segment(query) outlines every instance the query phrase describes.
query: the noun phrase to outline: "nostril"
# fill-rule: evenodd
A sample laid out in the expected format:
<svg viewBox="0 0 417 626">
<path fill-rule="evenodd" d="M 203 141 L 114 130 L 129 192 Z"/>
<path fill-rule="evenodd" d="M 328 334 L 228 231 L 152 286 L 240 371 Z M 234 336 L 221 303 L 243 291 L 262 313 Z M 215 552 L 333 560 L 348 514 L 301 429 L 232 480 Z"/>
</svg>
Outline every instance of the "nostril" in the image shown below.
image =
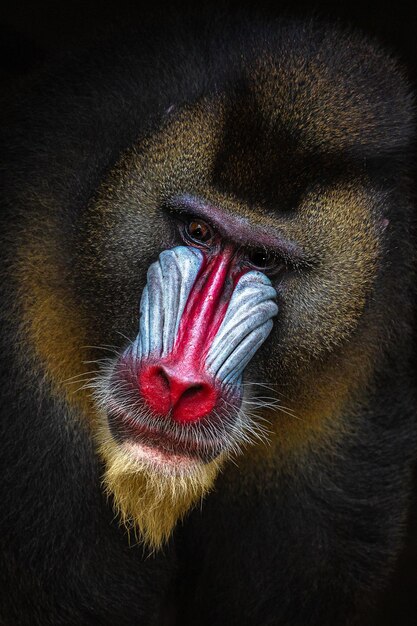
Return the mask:
<svg viewBox="0 0 417 626">
<path fill-rule="evenodd" d="M 202 384 L 198 384 L 191 387 L 190 387 L 184 391 L 180 399 L 187 400 L 187 399 L 191 399 L 199 394 L 204 388 Z"/>
<path fill-rule="evenodd" d="M 170 388 L 170 381 L 168 376 L 163 368 L 164 367 L 158 367 L 155 372 L 155 376 L 160 378 L 159 379 L 159 380 L 161 387 L 165 387 L 168 392 Z"/>
<path fill-rule="evenodd" d="M 141 396 L 149 408 L 156 413 L 160 415 L 164 415 L 168 414 L 171 408 L 170 387 L 170 381 L 168 376 L 162 366 L 148 365 L 141 368 L 138 374 L 138 386 Z"/>
<path fill-rule="evenodd" d="M 182 366 L 167 364 L 161 365 L 147 364 L 142 366 L 138 374 L 138 385 L 140 394 L 147 407 L 157 414 L 163 416 L 168 416 L 172 410 L 172 417 L 178 422 L 189 422 L 196 421 L 214 409 L 217 399 L 217 393 L 214 383 L 202 381 L 200 374 L 193 373 L 187 370 Z"/>
<path fill-rule="evenodd" d="M 217 399 L 217 393 L 214 385 L 206 383 L 198 383 L 187 387 L 182 391 L 173 407 L 173 416 L 176 421 L 181 422 L 192 422 L 200 419 L 211 412 L 215 407 Z"/>
</svg>

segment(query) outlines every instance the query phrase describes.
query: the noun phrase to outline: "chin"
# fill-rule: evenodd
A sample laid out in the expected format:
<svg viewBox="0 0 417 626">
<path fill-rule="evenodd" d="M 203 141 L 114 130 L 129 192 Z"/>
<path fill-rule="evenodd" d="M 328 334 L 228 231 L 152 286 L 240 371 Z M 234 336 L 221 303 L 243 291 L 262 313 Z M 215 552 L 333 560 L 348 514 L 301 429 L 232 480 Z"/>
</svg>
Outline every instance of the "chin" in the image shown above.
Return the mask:
<svg viewBox="0 0 417 626">
<path fill-rule="evenodd" d="M 162 476 L 179 476 L 190 475 L 206 464 L 203 462 L 186 454 L 176 453 L 167 450 L 161 447 L 149 445 L 135 441 L 126 441 L 121 447 L 123 454 L 126 454 L 141 467 L 147 466 L 150 471 Z"/>
<path fill-rule="evenodd" d="M 181 445 L 181 441 L 169 440 L 159 433 L 138 426 L 136 414 L 136 427 L 131 429 L 131 420 L 122 409 L 117 410 L 112 399 L 104 409 L 102 401 L 99 413 L 99 425 L 96 436 L 99 454 L 104 463 L 103 485 L 123 526 L 134 534 L 150 550 L 159 549 L 168 541 L 176 525 L 193 507 L 201 502 L 204 497 L 212 488 L 228 453 L 219 449 L 209 457 L 200 449 L 191 451 L 190 443 Z"/>
<path fill-rule="evenodd" d="M 262 438 L 262 425 L 254 419 L 253 402 L 246 400 L 242 380 L 243 369 L 272 328 L 271 316 L 276 315 L 275 291 L 266 277 L 257 272 L 239 273 L 226 283 L 228 288 L 236 290 L 226 311 L 222 297 L 218 308 L 205 312 L 198 326 L 198 332 L 203 334 L 205 319 L 211 316 L 213 328 L 204 331 L 213 337 L 210 349 L 202 350 L 201 337 L 195 335 L 189 318 L 196 315 L 201 306 L 212 306 L 213 293 L 204 294 L 208 286 L 198 278 L 203 262 L 200 251 L 180 247 L 163 253 L 148 271 L 149 286 L 145 287 L 141 301 L 140 333 L 97 379 L 95 396 L 99 411 L 98 448 L 105 465 L 104 485 L 126 527 L 138 530 L 138 536 L 153 549 L 159 547 L 168 540 L 176 524 L 212 487 L 220 469 L 228 457 L 238 455 L 246 444 Z M 198 287 L 186 299 L 188 289 L 178 290 L 176 282 L 167 292 L 159 282 L 166 264 L 174 264 L 182 270 L 181 279 L 190 291 L 186 272 L 190 272 Z M 181 309 L 173 318 L 169 308 L 162 314 L 155 302 L 168 294 Z M 225 262 L 221 254 L 207 262 L 215 274 L 225 272 L 223 266 L 229 258 L 226 253 Z M 260 314 L 253 315 L 253 300 L 260 299 L 262 307 Z M 163 324 L 157 340 L 152 340 L 151 328 Z M 175 324 L 179 324 L 178 339 L 174 340 Z M 182 314 L 186 321 L 182 327 L 178 321 Z M 160 296 L 152 295 L 157 285 Z M 235 310 L 239 305 L 239 314 L 236 319 Z"/>
</svg>

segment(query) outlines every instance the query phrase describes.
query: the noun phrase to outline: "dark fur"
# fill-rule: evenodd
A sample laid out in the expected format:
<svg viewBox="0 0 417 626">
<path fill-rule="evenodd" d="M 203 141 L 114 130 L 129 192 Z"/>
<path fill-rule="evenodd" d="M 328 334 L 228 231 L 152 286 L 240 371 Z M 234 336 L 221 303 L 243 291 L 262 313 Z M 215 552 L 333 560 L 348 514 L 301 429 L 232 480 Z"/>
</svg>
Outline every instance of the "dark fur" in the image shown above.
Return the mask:
<svg viewBox="0 0 417 626">
<path fill-rule="evenodd" d="M 334 626 L 365 623 L 377 593 L 386 587 L 403 542 L 404 526 L 411 498 L 412 467 L 416 450 L 415 400 L 410 367 L 413 335 L 411 306 L 415 246 L 408 176 L 411 147 L 412 106 L 408 89 L 393 63 L 355 35 L 303 23 L 267 25 L 241 23 L 222 27 L 196 23 L 187 28 L 127 35 L 120 43 L 63 61 L 58 67 L 34 80 L 3 105 L 2 138 L 5 190 L 1 193 L 5 217 L 2 239 L 5 275 L 1 288 L 2 326 L 1 375 L 2 379 L 0 534 L 0 622 L 6 625 L 130 624 Z M 177 239 L 167 217 L 142 216 L 136 197 L 113 196 L 110 214 L 103 220 L 94 208 L 99 186 L 125 149 L 166 122 L 168 108 L 224 92 L 233 100 L 227 132 L 212 175 L 217 190 L 234 193 L 240 202 L 291 213 L 306 189 L 318 182 L 362 176 L 382 198 L 390 226 L 382 238 L 383 255 L 361 332 L 363 351 L 372 355 L 372 375 L 345 406 L 337 433 L 317 442 L 307 434 L 303 450 L 288 461 L 285 446 L 278 445 L 276 458 L 243 456 L 237 468 L 228 465 L 201 510 L 194 510 L 178 529 L 164 553 L 145 558 L 142 548 L 130 545 L 100 490 L 100 468 L 85 419 L 44 381 L 44 371 L 19 323 L 22 315 L 15 270 L 16 255 L 26 232 L 41 243 L 52 237 L 60 252 L 58 288 L 72 294 L 86 323 L 90 345 L 125 344 L 119 333 L 133 337 L 137 323 L 137 305 L 149 262 Z M 323 143 L 286 122 L 254 148 L 264 129 L 254 116 L 244 119 L 252 105 L 240 52 L 255 56 L 264 43 L 274 56 L 302 50 L 306 60 L 320 51 L 336 88 L 346 85 L 347 93 L 365 93 L 374 124 L 335 129 L 342 110 L 353 102 L 327 93 L 322 97 L 336 113 Z M 343 366 L 343 344 L 309 363 L 309 347 L 277 327 L 272 338 L 278 348 L 263 349 L 252 365 L 251 379 L 269 380 L 271 367 L 284 389 L 286 371 L 293 376 L 285 392 L 298 392 L 299 379 Z M 131 219 L 129 230 L 120 232 L 118 214 Z M 292 311 L 303 323 L 305 312 L 295 298 Z M 50 224 L 58 214 L 59 230 Z M 320 253 L 310 262 L 320 264 Z M 100 357 L 94 350 L 86 359 Z"/>
</svg>

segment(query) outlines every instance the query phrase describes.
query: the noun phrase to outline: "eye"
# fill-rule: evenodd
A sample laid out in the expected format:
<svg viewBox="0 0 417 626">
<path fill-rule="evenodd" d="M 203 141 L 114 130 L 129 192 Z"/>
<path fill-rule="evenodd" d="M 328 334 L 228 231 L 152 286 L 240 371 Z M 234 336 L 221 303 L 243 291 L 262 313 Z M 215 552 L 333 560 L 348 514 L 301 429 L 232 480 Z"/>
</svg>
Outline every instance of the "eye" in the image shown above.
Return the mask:
<svg viewBox="0 0 417 626">
<path fill-rule="evenodd" d="M 253 249 L 248 251 L 247 256 L 247 260 L 255 269 L 274 271 L 281 269 L 285 266 L 284 261 L 276 254 L 272 251 L 265 249 Z"/>
<path fill-rule="evenodd" d="M 195 219 L 196 220 L 191 220 L 185 224 L 184 233 L 187 239 L 193 242 L 207 244 L 211 242 L 214 237 L 214 231 L 208 224 L 201 220 Z"/>
</svg>

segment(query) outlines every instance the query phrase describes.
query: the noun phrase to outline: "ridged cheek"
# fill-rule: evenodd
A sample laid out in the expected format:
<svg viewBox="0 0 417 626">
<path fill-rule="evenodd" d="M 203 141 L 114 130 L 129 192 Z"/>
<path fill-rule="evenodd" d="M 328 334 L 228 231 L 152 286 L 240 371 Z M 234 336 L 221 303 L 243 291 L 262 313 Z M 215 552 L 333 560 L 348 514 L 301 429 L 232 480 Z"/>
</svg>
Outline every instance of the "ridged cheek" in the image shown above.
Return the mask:
<svg viewBox="0 0 417 626">
<path fill-rule="evenodd" d="M 270 333 L 273 324 L 272 319 L 279 311 L 275 301 L 276 293 L 268 278 L 259 271 L 249 271 L 236 262 L 233 248 L 229 246 L 217 254 L 207 257 L 199 250 L 191 247 L 178 247 L 162 253 L 157 262 L 151 265 L 140 305 L 140 327 L 138 336 L 126 355 L 135 360 L 139 394 L 154 413 L 165 416 L 171 415 L 178 421 L 193 421 L 209 414 L 233 393 L 235 404 L 241 404 L 240 384 L 244 369 Z"/>
<path fill-rule="evenodd" d="M 259 271 L 250 271 L 240 278 L 234 290 L 224 318 L 213 341 L 208 352 L 205 364 L 207 371 L 223 384 L 234 384 L 241 380 L 244 369 L 271 332 L 273 324 L 272 318 L 278 314 L 278 308 L 274 300 L 276 292 L 268 278 Z"/>
<path fill-rule="evenodd" d="M 195 248 L 181 246 L 161 253 L 158 261 L 150 266 L 147 276 L 147 284 L 143 292 L 140 305 L 140 323 L 139 332 L 133 346 L 133 352 L 137 360 L 151 358 L 159 358 L 167 356 L 172 352 L 182 316 L 191 291 L 203 262 L 203 254 Z"/>
<path fill-rule="evenodd" d="M 204 262 L 204 255 L 199 249 L 181 246 L 161 253 L 158 261 L 150 266 L 140 306 L 140 330 L 132 348 L 136 359 L 157 359 L 169 357 L 177 358 L 186 357 L 189 352 L 189 358 L 198 361 L 199 369 L 204 369 L 222 382 L 235 383 L 241 376 L 246 366 L 270 333 L 273 324 L 272 319 L 279 312 L 275 301 L 276 293 L 269 279 L 260 271 L 248 271 L 240 275 L 232 290 L 228 301 L 224 298 L 225 282 L 229 280 L 227 262 L 222 267 L 220 261 L 212 272 L 214 279 L 207 287 L 208 280 L 202 285 L 196 285 L 198 276 Z M 220 282 L 215 280 L 220 274 Z M 190 294 L 194 299 L 190 304 Z"/>
</svg>

